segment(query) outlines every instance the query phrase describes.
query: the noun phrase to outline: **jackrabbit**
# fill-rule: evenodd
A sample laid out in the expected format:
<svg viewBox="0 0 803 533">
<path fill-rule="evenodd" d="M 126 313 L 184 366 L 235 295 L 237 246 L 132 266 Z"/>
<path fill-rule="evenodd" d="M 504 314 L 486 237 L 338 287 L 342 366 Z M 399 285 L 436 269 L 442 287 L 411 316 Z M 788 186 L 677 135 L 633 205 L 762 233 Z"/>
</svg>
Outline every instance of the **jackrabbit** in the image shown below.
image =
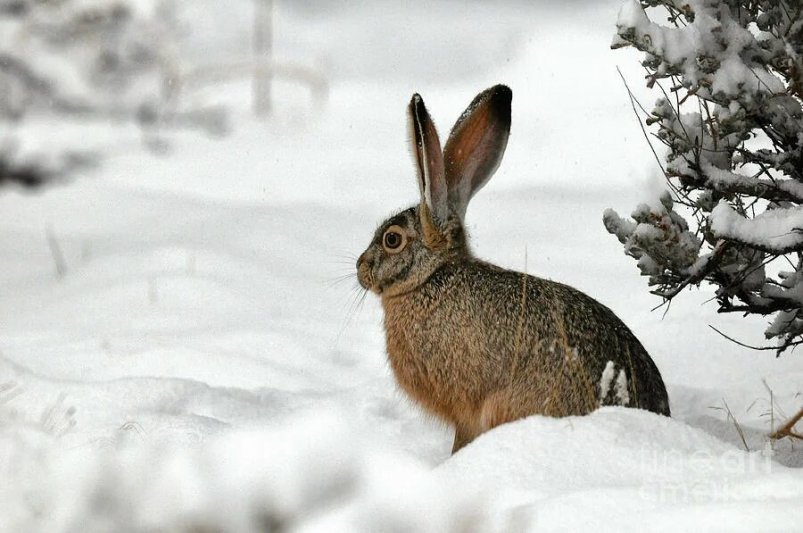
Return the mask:
<svg viewBox="0 0 803 533">
<path fill-rule="evenodd" d="M 408 111 L 421 203 L 387 219 L 376 231 L 371 243 L 357 261 L 359 284 L 381 296 L 389 361 L 400 387 L 425 409 L 455 426 L 453 453 L 485 431 L 503 423 L 535 414 L 559 417 L 586 414 L 605 404 L 642 408 L 669 416 L 667 392 L 658 369 L 636 337 L 610 309 L 578 290 L 562 284 L 498 267 L 473 257 L 468 245 L 463 221 L 470 198 L 489 181 L 502 159 L 510 131 L 512 91 L 502 84 L 480 93 L 456 122 L 443 150 L 433 123 L 419 94 L 413 95 Z"/>
</svg>

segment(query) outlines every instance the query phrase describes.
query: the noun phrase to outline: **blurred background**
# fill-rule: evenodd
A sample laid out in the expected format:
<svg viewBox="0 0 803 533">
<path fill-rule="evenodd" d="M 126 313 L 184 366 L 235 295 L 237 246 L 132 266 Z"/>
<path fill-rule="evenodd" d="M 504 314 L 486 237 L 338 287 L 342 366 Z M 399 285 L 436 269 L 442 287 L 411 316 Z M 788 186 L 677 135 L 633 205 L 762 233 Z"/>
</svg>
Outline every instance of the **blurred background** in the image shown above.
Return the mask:
<svg viewBox="0 0 803 533">
<path fill-rule="evenodd" d="M 394 1 L 329 3 L 312 1 L 238 0 L 233 2 L 160 0 L 1 0 L 0 21 L 0 181 L 32 186 L 61 177 L 94 176 L 103 161 L 120 162 L 112 179 L 149 188 L 189 190 L 198 194 L 257 200 L 329 198 L 371 185 L 364 175 L 393 174 L 383 185 L 400 194 L 410 188 L 395 175 L 408 171 L 404 109 L 411 93 L 418 90 L 427 99 L 443 132 L 476 92 L 499 81 L 514 87 L 514 138 L 500 185 L 542 182 L 559 186 L 573 180 L 608 185 L 611 177 L 599 178 L 599 167 L 621 162 L 622 147 L 640 135 L 615 68 L 617 59 L 636 55 L 608 50 L 619 2 L 504 2 L 446 1 L 417 6 Z M 621 166 L 615 177 L 622 182 L 644 179 L 645 150 L 633 150 L 634 165 Z M 361 156 L 343 164 L 344 155 L 359 148 Z M 636 61 L 624 61 L 631 71 L 639 72 Z M 551 163 L 563 160 L 557 176 Z M 631 78 L 640 89 L 640 75 Z M 302 186 L 314 179 L 316 187 Z"/>
</svg>

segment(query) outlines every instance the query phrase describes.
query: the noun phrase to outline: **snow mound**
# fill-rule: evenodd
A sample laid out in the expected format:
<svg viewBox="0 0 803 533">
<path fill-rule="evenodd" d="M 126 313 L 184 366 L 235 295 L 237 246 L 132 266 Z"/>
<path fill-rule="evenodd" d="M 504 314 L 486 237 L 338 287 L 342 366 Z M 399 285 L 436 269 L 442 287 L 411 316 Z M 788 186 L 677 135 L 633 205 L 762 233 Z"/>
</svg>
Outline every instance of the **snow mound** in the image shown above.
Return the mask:
<svg viewBox="0 0 803 533">
<path fill-rule="evenodd" d="M 0 489 L 0 496 L 13 512 L 0 514 L 0 528 L 4 531 L 259 531 L 283 529 L 341 531 L 371 531 L 390 526 L 407 531 L 442 531 L 481 524 L 486 513 L 476 491 L 448 486 L 445 481 L 432 476 L 422 463 L 386 450 L 367 437 L 367 430 L 348 423 L 342 413 L 318 412 L 297 417 L 274 429 L 243 429 L 226 433 L 197 446 L 175 445 L 128 445 L 96 451 L 86 447 L 72 449 L 56 445 L 52 435 L 30 428 L 25 431 L 7 426 L 0 428 L 0 467 L 11 474 Z M 45 486 L 39 482 L 44 476 L 50 480 Z"/>
<path fill-rule="evenodd" d="M 587 530 L 676 530 L 684 525 L 704 530 L 785 530 L 792 516 L 803 517 L 803 510 L 794 502 L 803 499 L 803 479 L 798 472 L 773 462 L 771 449 L 749 453 L 679 421 L 639 410 L 608 406 L 586 417 L 553 418 L 535 417 L 502 426 L 482 436 L 435 471 L 436 477 L 449 480 L 451 486 L 476 486 L 495 494 L 496 502 L 512 516 L 534 529 Z M 780 512 L 775 521 L 764 509 L 776 505 Z M 696 512 L 705 507 L 711 512 Z"/>
<path fill-rule="evenodd" d="M 432 471 L 412 458 L 391 451 L 371 435 L 368 428 L 352 423 L 339 411 L 309 412 L 272 429 L 243 429 L 219 435 L 195 447 L 170 445 L 124 446 L 96 452 L 89 449 L 54 446 L 53 438 L 42 432 L 0 429 L 0 448 L 10 474 L 0 491 L 15 513 L 4 517 L 3 531 L 110 531 L 256 531 L 286 529 L 300 531 L 456 531 L 475 530 L 490 531 L 570 529 L 620 530 L 649 525 L 652 530 L 670 530 L 685 525 L 705 528 L 776 531 L 803 518 L 803 476 L 772 461 L 769 451 L 748 453 L 681 422 L 640 410 L 608 407 L 585 417 L 557 419 L 537 416 L 499 427 L 485 434 Z M 47 485 L 39 483 L 42 476 L 50 477 Z"/>
</svg>

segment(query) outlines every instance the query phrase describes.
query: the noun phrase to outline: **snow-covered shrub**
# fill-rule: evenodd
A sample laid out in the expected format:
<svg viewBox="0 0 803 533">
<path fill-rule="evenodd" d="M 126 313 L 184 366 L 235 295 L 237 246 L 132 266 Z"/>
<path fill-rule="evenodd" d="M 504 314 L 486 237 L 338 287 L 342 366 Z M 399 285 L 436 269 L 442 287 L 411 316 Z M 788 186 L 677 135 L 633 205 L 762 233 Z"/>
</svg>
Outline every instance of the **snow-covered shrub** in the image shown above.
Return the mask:
<svg viewBox="0 0 803 533">
<path fill-rule="evenodd" d="M 89 112 L 109 114 L 132 114 L 141 106 L 160 97 L 161 72 L 165 51 L 170 44 L 172 28 L 170 14 L 163 3 L 154 1 L 99 0 L 3 0 L 0 4 L 0 116 L 19 119 L 32 112 Z"/>
<path fill-rule="evenodd" d="M 30 119 L 37 119 L 50 123 L 79 122 L 94 119 L 135 122 L 148 129 L 172 115 L 171 68 L 175 62 L 177 27 L 173 9 L 169 0 L 0 0 L 0 152 L 0 183 L 8 181 L 34 186 L 70 171 L 76 153 L 82 153 L 82 140 L 79 134 L 72 146 L 37 147 L 33 154 L 19 132 Z"/>
<path fill-rule="evenodd" d="M 604 213 L 605 227 L 623 243 L 627 254 L 636 258 L 643 275 L 647 275 L 654 294 L 669 301 L 688 286 L 708 282 L 715 286 L 719 311 L 774 316 L 765 336 L 777 340 L 778 353 L 803 342 L 803 77 L 803 3 L 788 0 L 627 0 L 620 12 L 612 48 L 631 46 L 643 52 L 648 87 L 660 89 L 660 95 L 646 121 L 656 139 L 668 148 L 662 166 L 670 190 L 657 206 L 640 205 L 632 215 L 635 221 L 626 220 L 610 209 Z"/>
</svg>

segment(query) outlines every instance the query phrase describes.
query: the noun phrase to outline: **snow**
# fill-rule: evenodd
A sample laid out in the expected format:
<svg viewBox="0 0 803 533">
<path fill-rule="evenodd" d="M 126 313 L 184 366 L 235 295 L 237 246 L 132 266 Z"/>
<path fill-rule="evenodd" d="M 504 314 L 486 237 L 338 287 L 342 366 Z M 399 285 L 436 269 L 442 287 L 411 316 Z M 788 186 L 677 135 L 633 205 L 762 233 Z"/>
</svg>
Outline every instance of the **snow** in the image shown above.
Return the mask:
<svg viewBox="0 0 803 533">
<path fill-rule="evenodd" d="M 798 471 L 779 466 L 760 451 L 747 453 L 677 421 L 649 413 L 617 407 L 605 407 L 587 417 L 556 419 L 536 417 L 504 426 L 479 438 L 469 449 L 471 453 L 459 454 L 436 470 L 436 474 L 459 482 L 459 486 L 480 486 L 491 491 L 502 491 L 501 499 L 516 507 L 525 502 L 537 502 L 517 510 L 532 521 L 527 525 L 552 530 L 580 530 L 594 528 L 609 530 L 635 530 L 651 516 L 650 528 L 668 532 L 687 525 L 702 529 L 784 529 L 771 523 L 764 510 L 774 497 L 771 489 L 777 481 L 779 500 L 793 501 L 800 498 L 803 478 Z M 617 454 L 606 453 L 615 447 Z"/>
<path fill-rule="evenodd" d="M 663 25 L 652 22 L 646 14 L 640 2 L 636 0 L 626 0 L 620 9 L 616 24 L 617 30 L 611 46 L 620 47 L 627 43 L 626 37 L 633 37 L 655 56 L 664 58 L 665 64 L 659 65 L 657 74 L 674 74 L 669 69 L 681 73 L 684 86 L 702 88 L 718 99 L 726 101 L 745 91 L 745 87 L 759 85 L 761 90 L 773 94 L 782 94 L 786 88 L 780 80 L 764 68 L 753 65 L 754 59 L 749 56 L 751 48 L 757 40 L 752 33 L 728 17 L 721 17 L 719 3 L 702 0 L 692 0 L 683 5 L 694 13 L 694 21 L 677 27 L 669 24 Z M 707 83 L 700 83 L 709 76 Z M 688 59 L 696 57 L 696 62 Z"/>
<path fill-rule="evenodd" d="M 620 368 L 615 384 L 615 391 L 616 397 L 618 401 L 618 405 L 626 406 L 629 405 L 630 400 L 628 388 L 627 379 L 624 370 Z"/>
<path fill-rule="evenodd" d="M 599 404 L 602 405 L 604 400 L 608 395 L 615 375 L 615 367 L 613 361 L 608 361 L 601 375 L 599 383 L 599 389 L 600 393 Z"/>
<path fill-rule="evenodd" d="M 599 403 L 601 407 L 610 393 L 613 384 L 614 396 L 617 402 L 615 405 L 627 406 L 630 401 L 627 380 L 624 369 L 620 369 L 617 374 L 613 361 L 608 361 L 601 375 L 599 383 L 600 396 Z"/>
<path fill-rule="evenodd" d="M 682 66 L 686 57 L 694 56 L 694 50 L 701 50 L 705 47 L 700 38 L 701 32 L 694 25 L 678 28 L 662 26 L 650 21 L 641 4 L 638 0 L 626 0 L 620 10 L 616 25 L 620 33 L 628 28 L 633 28 L 636 33 L 636 37 L 641 41 L 649 43 L 656 54 L 667 58 L 670 63 L 674 65 Z M 695 11 L 700 15 L 694 23 L 709 26 L 716 23 L 707 13 Z M 613 46 L 623 44 L 623 40 L 617 34 L 614 38 Z"/>
<path fill-rule="evenodd" d="M 707 162 L 703 162 L 700 166 L 703 173 L 708 179 L 708 183 L 712 189 L 725 191 L 726 192 L 739 189 L 760 191 L 764 189 L 776 189 L 788 193 L 794 198 L 803 198 L 803 184 L 793 179 L 761 179 L 743 174 L 735 173 L 715 166 Z M 680 168 L 681 164 L 677 164 L 677 168 Z"/>
<path fill-rule="evenodd" d="M 723 201 L 716 206 L 710 216 L 711 231 L 719 238 L 731 239 L 770 250 L 779 250 L 792 249 L 803 245 L 803 208 L 797 207 L 768 209 L 751 219 L 746 218 L 738 214 L 733 208 Z"/>
<path fill-rule="evenodd" d="M 496 21 L 465 55 L 434 30 L 450 26 L 452 10 L 403 11 L 422 38 L 416 50 L 386 51 L 344 43 L 351 63 L 333 71 L 329 101 L 317 111 L 291 87 L 277 83 L 276 96 L 292 102 L 263 123 L 248 116 L 248 83 L 222 84 L 209 95 L 235 107 L 232 134 L 218 141 L 190 131 L 174 135 L 168 158 L 144 150 L 138 131 L 97 121 L 91 125 L 28 121 L 21 138 L 36 147 L 79 140 L 108 157 L 104 163 L 37 194 L 0 190 L 0 476 L 0 531 L 218 530 L 245 531 L 282 527 L 296 531 L 457 530 L 676 530 L 681 528 L 782 531 L 803 520 L 803 449 L 788 440 L 770 443 L 765 435 L 801 406 L 803 364 L 795 352 L 782 357 L 746 350 L 719 337 L 707 324 L 744 339 L 762 335 L 763 321 L 715 314 L 705 290 L 676 301 L 666 316 L 649 311 L 658 303 L 601 222 L 604 208 L 628 209 L 644 197 L 657 173 L 614 66 L 618 60 L 629 79 L 641 79 L 637 58 L 606 49 L 618 2 L 600 2 L 590 6 L 563 8 L 524 3 L 498 7 L 500 20 L 531 21 L 508 29 Z M 394 384 L 385 359 L 379 302 L 355 290 L 354 261 L 384 216 L 417 200 L 416 184 L 405 138 L 405 106 L 414 90 L 422 93 L 442 135 L 477 92 L 497 82 L 507 82 L 514 89 L 512 137 L 498 173 L 472 202 L 466 217 L 475 253 L 498 264 L 569 283 L 607 304 L 630 326 L 656 361 L 668 386 L 673 418 L 617 407 L 565 419 L 534 417 L 495 428 L 450 458 L 452 432 L 406 400 Z M 300 13 L 282 11 L 279 28 L 310 46 L 323 41 L 342 62 L 336 40 L 303 27 Z M 325 14 L 336 28 L 372 28 L 389 16 L 353 9 Z M 471 60 L 484 38 L 510 46 L 509 61 Z M 67 273 L 56 275 L 47 233 L 63 252 Z M 394 76 L 360 77 L 356 73 L 363 58 L 366 65 L 381 65 Z M 442 70 L 416 66 L 429 54 Z M 489 14 L 482 10 L 466 19 L 479 26 Z M 612 368 L 608 388 L 620 386 Z"/>
</svg>

